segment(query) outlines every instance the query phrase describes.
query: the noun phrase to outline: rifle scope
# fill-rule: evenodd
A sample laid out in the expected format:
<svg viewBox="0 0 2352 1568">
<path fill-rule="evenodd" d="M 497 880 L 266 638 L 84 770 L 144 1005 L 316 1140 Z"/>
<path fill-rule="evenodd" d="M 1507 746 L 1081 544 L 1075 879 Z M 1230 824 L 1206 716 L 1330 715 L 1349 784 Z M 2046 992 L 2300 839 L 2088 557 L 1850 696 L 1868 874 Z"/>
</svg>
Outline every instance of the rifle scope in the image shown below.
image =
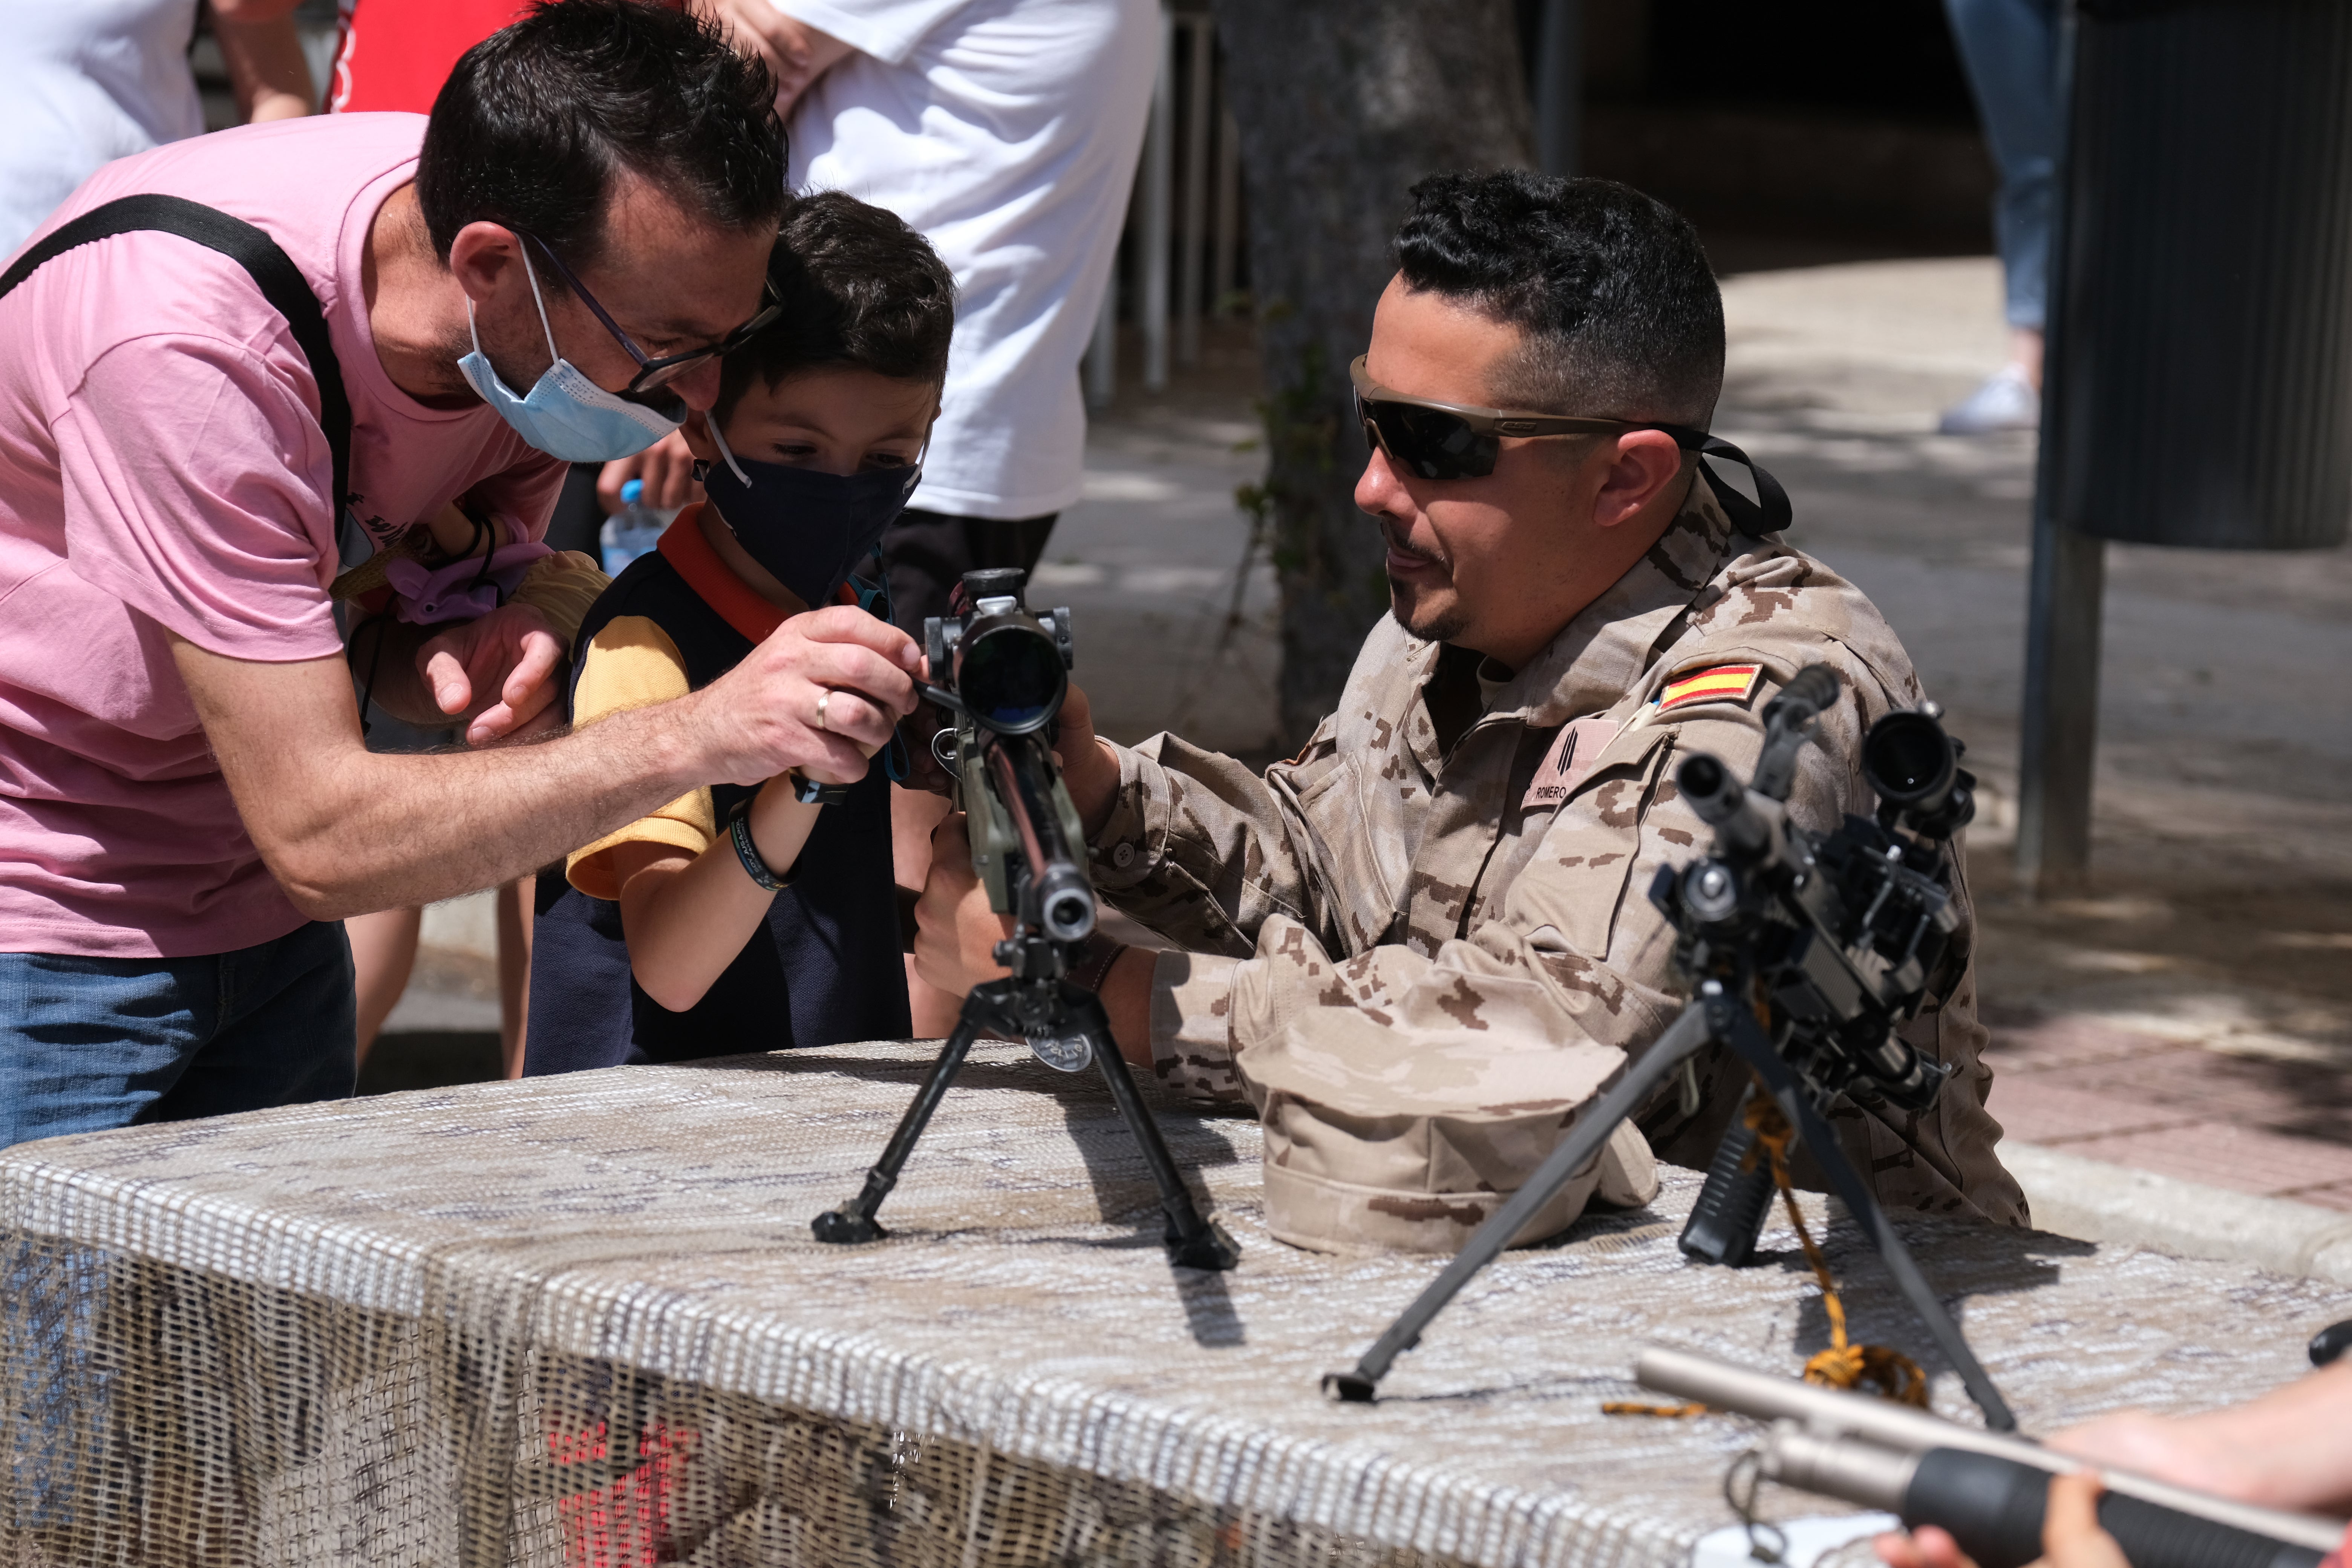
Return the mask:
<svg viewBox="0 0 2352 1568">
<path fill-rule="evenodd" d="M 1917 830 L 1935 839 L 1948 837 L 1973 818 L 1973 779 L 1958 766 L 1959 748 L 1943 730 L 1933 704 L 1919 709 L 1888 713 L 1873 724 L 1864 742 L 1860 762 L 1865 781 L 1880 800 L 1907 817 Z"/>
<path fill-rule="evenodd" d="M 991 599 L 965 622 L 952 649 L 954 690 L 977 724 L 1007 737 L 1034 733 L 1051 724 L 1066 699 L 1068 679 L 1062 649 L 1054 634 L 1015 600 L 1008 604 Z"/>
</svg>

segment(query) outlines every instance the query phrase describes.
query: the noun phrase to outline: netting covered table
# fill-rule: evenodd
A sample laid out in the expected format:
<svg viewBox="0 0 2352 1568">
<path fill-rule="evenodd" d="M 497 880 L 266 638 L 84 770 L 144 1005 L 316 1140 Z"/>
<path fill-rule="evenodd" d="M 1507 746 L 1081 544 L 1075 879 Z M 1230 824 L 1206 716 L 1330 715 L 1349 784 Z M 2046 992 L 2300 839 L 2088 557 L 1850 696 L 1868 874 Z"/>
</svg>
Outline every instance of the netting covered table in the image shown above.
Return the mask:
<svg viewBox="0 0 2352 1568">
<path fill-rule="evenodd" d="M 1094 1075 L 1064 1079 L 1010 1046 L 981 1046 L 883 1213 L 893 1238 L 864 1249 L 819 1247 L 808 1220 L 851 1193 L 908 1098 L 930 1047 L 881 1043 L 394 1096 L 50 1141 L 1 1153 L 0 1439 L 0 1563 L 775 1564 L 1672 1563 L 1728 1518 L 1719 1480 L 1751 1434 L 1727 1416 L 1674 1422 L 1602 1416 L 1642 1344 L 1657 1340 L 1792 1373 L 1827 1329 L 1790 1232 L 1767 1232 L 1776 1262 L 1738 1272 L 1685 1266 L 1674 1243 L 1698 1178 L 1677 1171 L 1648 1210 L 1589 1216 L 1559 1245 L 1507 1255 L 1396 1369 L 1377 1407 L 1330 1405 L 1318 1391 L 1436 1270 L 1433 1258 L 1337 1259 L 1286 1248 L 1257 1223 L 1258 1130 L 1247 1120 L 1161 1118 L 1244 1257 L 1222 1277 L 1171 1270 L 1149 1176 Z M 2347 1289 L 1957 1222 L 1916 1220 L 1906 1231 L 2030 1431 L 2128 1404 L 2211 1406 L 2294 1376 L 2308 1333 L 2352 1310 Z M 1853 1228 L 1831 1236 L 1860 1335 L 1920 1352 L 1925 1342 Z M 1936 1367 L 1937 1407 L 1969 1419 L 1955 1377 Z"/>
</svg>

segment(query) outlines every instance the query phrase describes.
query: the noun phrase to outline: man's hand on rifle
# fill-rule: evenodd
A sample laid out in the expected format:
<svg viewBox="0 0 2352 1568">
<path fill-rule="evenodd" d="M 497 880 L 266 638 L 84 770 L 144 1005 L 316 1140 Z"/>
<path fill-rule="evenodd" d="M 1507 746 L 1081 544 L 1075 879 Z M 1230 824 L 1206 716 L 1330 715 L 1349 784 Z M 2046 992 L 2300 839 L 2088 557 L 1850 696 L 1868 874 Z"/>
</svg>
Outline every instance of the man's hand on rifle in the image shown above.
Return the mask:
<svg viewBox="0 0 2352 1568">
<path fill-rule="evenodd" d="M 757 784 L 796 766 L 824 783 L 853 783 L 866 775 L 867 756 L 887 742 L 895 725 L 916 704 L 916 674 L 923 665 L 919 648 L 904 632 L 855 606 L 831 605 L 789 617 L 726 675 L 681 701 L 693 703 L 701 745 L 716 777 L 740 784 Z"/>
<path fill-rule="evenodd" d="M 2131 1568 L 2116 1542 L 2099 1526 L 2095 1506 L 2105 1489 L 2096 1472 L 2084 1471 L 2053 1478 L 2048 1489 L 2043 1533 L 2043 1556 L 2030 1568 Z M 1934 1526 L 1925 1526 L 1910 1535 L 1887 1534 L 1874 1542 L 1882 1561 L 1892 1568 L 1976 1568 L 1946 1531 Z"/>
<path fill-rule="evenodd" d="M 945 817 L 933 833 L 930 868 L 916 909 L 918 932 L 914 951 L 916 973 L 927 984 L 961 998 L 981 982 L 1002 977 L 1009 972 L 993 959 L 993 945 L 1012 933 L 1012 920 L 991 910 L 987 892 L 972 865 L 964 813 L 955 812 Z"/>
</svg>

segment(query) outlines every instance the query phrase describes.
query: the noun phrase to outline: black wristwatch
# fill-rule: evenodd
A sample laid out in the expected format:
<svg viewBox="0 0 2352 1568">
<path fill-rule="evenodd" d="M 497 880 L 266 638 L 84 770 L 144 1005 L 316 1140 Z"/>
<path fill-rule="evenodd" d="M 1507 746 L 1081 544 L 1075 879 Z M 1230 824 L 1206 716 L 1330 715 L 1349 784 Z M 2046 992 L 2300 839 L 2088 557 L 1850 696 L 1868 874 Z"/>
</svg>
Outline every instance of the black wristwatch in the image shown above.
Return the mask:
<svg viewBox="0 0 2352 1568">
<path fill-rule="evenodd" d="M 757 848 L 749 822 L 749 812 L 758 797 L 755 792 L 739 802 L 730 814 L 729 836 L 744 870 L 761 889 L 772 894 L 782 890 L 788 884 L 789 873 L 780 878 L 769 868 Z"/>
<path fill-rule="evenodd" d="M 849 797 L 855 785 L 820 783 L 794 768 L 785 775 L 792 784 L 794 800 L 804 805 L 831 805 L 844 804 Z"/>
</svg>

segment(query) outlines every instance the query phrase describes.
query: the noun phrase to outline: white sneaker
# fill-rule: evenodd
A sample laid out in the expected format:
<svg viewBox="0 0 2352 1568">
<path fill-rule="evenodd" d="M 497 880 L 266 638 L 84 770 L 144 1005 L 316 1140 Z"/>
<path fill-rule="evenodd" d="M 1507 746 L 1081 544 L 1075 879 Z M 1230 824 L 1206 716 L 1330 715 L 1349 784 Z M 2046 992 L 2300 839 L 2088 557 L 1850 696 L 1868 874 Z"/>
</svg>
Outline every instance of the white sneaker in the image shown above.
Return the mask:
<svg viewBox="0 0 2352 1568">
<path fill-rule="evenodd" d="M 2013 363 L 2003 367 L 1965 399 L 1944 413 L 1937 428 L 1941 435 L 1974 435 L 2002 431 L 2037 429 L 2041 409 L 2041 394 L 2032 384 L 2022 367 Z"/>
</svg>

